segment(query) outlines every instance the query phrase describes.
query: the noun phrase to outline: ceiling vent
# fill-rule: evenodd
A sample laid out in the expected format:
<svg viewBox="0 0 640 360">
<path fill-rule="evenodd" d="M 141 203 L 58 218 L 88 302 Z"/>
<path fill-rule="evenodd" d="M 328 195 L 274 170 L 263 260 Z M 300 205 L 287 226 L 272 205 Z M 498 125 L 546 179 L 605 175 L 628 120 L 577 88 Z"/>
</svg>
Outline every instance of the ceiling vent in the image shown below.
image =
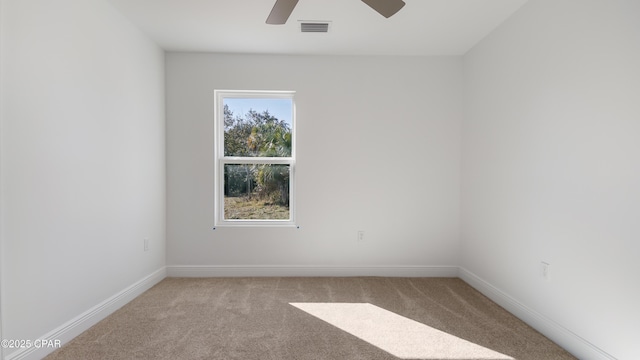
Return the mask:
<svg viewBox="0 0 640 360">
<path fill-rule="evenodd" d="M 329 28 L 329 22 L 314 22 L 302 21 L 304 22 L 300 22 L 301 28 L 301 32 L 306 33 L 327 33 Z"/>
</svg>

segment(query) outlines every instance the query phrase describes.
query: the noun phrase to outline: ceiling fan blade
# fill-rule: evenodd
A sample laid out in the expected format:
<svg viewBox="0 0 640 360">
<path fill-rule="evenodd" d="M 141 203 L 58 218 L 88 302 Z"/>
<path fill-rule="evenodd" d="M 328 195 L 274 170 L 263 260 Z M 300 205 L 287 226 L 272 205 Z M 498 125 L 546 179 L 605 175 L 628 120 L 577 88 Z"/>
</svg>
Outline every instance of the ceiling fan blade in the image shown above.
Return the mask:
<svg viewBox="0 0 640 360">
<path fill-rule="evenodd" d="M 290 15 L 298 2 L 298 0 L 277 0 L 268 17 L 266 21 L 267 24 L 280 25 L 285 24 Z"/>
<path fill-rule="evenodd" d="M 406 3 L 402 0 L 361 0 L 387 19 L 399 11 Z"/>
</svg>

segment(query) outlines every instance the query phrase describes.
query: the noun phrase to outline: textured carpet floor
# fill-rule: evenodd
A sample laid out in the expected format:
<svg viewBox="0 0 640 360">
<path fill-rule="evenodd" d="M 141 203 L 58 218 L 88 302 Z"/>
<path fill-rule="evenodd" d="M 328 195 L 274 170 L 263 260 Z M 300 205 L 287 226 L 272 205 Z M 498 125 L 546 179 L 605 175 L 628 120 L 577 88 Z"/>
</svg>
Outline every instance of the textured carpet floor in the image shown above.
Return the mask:
<svg viewBox="0 0 640 360">
<path fill-rule="evenodd" d="M 50 355 L 46 359 L 271 359 L 398 359 L 393 355 L 294 306 L 289 303 L 365 303 L 389 311 L 445 333 L 518 360 L 571 359 L 575 358 L 459 279 L 427 278 L 364 278 L 167 278 L 143 294 Z M 434 359 L 466 360 L 450 346 L 442 349 Z"/>
</svg>

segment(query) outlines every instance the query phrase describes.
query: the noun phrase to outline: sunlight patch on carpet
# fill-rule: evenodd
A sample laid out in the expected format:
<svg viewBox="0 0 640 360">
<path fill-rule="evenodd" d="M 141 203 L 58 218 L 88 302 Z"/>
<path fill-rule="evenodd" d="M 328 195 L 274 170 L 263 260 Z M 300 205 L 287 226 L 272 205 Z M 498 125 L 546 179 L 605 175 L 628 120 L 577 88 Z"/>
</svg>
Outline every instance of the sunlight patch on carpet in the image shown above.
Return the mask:
<svg viewBox="0 0 640 360">
<path fill-rule="evenodd" d="M 440 359 L 459 360 L 466 359 L 489 360 L 514 360 L 513 358 L 457 337 L 384 309 L 368 303 L 289 303 L 293 306 L 365 341 L 401 359 Z"/>
</svg>

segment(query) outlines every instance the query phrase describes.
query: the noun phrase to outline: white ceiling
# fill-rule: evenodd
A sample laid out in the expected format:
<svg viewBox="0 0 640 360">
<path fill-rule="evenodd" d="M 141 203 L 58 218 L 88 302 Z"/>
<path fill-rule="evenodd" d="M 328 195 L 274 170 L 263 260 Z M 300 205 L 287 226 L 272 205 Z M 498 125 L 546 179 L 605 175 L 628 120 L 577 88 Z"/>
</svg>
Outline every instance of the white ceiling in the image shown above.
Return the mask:
<svg viewBox="0 0 640 360">
<path fill-rule="evenodd" d="M 524 4 L 528 0 L 405 0 L 405 7 L 389 19 L 384 18 L 360 0 L 300 0 L 286 25 L 266 25 L 265 21 L 276 0 L 108 0 L 161 47 L 170 51 L 220 52 L 229 53 L 360 55 L 461 55 L 465 53 Z M 329 34 L 300 33 L 298 20 L 331 20 Z"/>
</svg>

